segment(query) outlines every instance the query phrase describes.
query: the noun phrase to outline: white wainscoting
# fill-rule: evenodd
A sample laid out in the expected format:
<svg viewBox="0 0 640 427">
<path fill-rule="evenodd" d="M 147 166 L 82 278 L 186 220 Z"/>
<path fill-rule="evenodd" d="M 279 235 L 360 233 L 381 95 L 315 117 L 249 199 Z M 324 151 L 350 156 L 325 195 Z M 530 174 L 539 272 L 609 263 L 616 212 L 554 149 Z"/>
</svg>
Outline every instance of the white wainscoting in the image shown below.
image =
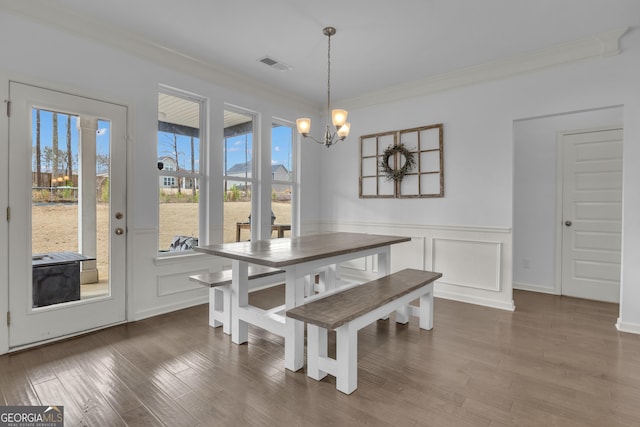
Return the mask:
<svg viewBox="0 0 640 427">
<path fill-rule="evenodd" d="M 324 232 L 337 231 L 361 232 L 373 234 L 396 235 L 408 236 L 413 239 L 409 242 L 393 245 L 391 251 L 391 267 L 393 272 L 405 268 L 414 268 L 442 272 L 444 277 L 435 283 L 434 296 L 512 311 L 516 308 L 513 301 L 512 270 L 512 232 L 510 228 L 465 226 L 432 226 L 405 224 L 325 222 L 322 228 Z M 374 258 L 340 266 L 340 275 L 350 280 L 366 281 L 375 276 L 376 263 Z"/>
<path fill-rule="evenodd" d="M 200 290 L 204 287 L 195 283 L 188 278 L 189 276 L 197 274 L 205 274 L 210 271 L 207 269 L 199 269 L 201 270 L 191 271 L 187 274 L 183 273 L 171 274 L 161 276 L 157 276 L 157 291 L 159 297 L 182 293 L 187 291 Z"/>
<path fill-rule="evenodd" d="M 208 289 L 189 281 L 188 276 L 222 269 L 226 260 L 205 254 L 190 254 L 170 256 L 158 256 L 157 249 L 157 229 L 137 229 L 132 231 L 133 235 L 133 244 L 131 261 L 135 267 L 130 269 L 132 273 L 131 284 L 129 288 L 129 320 L 138 320 L 208 302 Z"/>
<path fill-rule="evenodd" d="M 500 275 L 502 262 L 501 255 L 501 242 L 494 242 L 445 238 L 432 238 L 432 269 L 443 274 L 440 283 L 459 286 L 483 289 L 490 291 L 500 291 Z"/>
</svg>

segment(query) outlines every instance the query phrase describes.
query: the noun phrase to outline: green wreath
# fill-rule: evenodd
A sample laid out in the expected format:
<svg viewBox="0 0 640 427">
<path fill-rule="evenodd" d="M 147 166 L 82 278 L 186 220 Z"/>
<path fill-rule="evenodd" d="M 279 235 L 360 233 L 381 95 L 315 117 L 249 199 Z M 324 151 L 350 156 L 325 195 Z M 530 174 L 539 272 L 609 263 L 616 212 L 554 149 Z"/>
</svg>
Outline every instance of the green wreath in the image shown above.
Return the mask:
<svg viewBox="0 0 640 427">
<path fill-rule="evenodd" d="M 394 180 L 395 181 L 402 181 L 405 175 L 409 173 L 415 165 L 416 162 L 414 158 L 414 154 L 408 150 L 404 144 L 401 143 L 397 145 L 390 145 L 384 150 L 381 163 L 380 161 L 380 170 L 385 174 L 388 181 Z M 405 161 L 399 169 L 392 168 L 389 164 L 389 159 L 397 154 L 399 154 L 405 158 Z"/>
</svg>

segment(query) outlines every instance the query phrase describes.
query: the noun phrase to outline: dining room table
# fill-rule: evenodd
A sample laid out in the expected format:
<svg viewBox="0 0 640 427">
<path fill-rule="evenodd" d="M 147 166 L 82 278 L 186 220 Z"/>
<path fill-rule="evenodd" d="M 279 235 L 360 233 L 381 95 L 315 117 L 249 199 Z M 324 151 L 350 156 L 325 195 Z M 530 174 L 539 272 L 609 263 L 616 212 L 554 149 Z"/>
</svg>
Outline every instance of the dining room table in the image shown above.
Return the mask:
<svg viewBox="0 0 640 427">
<path fill-rule="evenodd" d="M 411 237 L 345 232 L 331 232 L 284 238 L 205 245 L 194 247 L 194 251 L 230 259 L 232 266 L 231 301 L 231 331 L 232 341 L 237 344 L 248 343 L 248 324 L 252 324 L 284 338 L 284 364 L 286 369 L 296 371 L 304 367 L 304 323 L 284 316 L 282 307 L 266 310 L 249 305 L 248 293 L 249 289 L 248 272 L 249 263 L 281 269 L 285 272 L 285 300 L 284 309 L 288 310 L 305 303 L 305 283 L 318 272 L 322 272 L 326 290 L 336 289 L 336 268 L 340 263 L 369 256 L 377 256 L 376 277 L 381 277 L 391 273 L 391 258 L 390 253 L 392 245 L 410 241 Z"/>
</svg>

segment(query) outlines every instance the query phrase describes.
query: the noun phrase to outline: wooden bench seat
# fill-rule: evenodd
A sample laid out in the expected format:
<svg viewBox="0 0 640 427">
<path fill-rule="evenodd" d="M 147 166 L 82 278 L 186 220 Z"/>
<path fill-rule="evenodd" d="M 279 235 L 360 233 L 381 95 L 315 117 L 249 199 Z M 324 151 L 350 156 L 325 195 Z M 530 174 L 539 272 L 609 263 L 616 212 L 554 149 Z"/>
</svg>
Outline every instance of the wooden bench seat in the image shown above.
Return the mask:
<svg viewBox="0 0 640 427">
<path fill-rule="evenodd" d="M 371 323 L 396 311 L 396 322 L 406 323 L 410 315 L 418 315 L 420 329 L 431 330 L 433 323 L 433 282 L 443 275 L 439 273 L 412 269 L 406 269 L 356 287 L 321 298 L 287 311 L 287 316 L 307 323 L 307 375 L 319 381 L 328 374 L 336 376 L 336 388 L 346 394 L 352 393 L 357 387 L 357 331 Z M 336 330 L 336 359 L 327 357 L 327 330 Z M 419 307 L 409 306 L 409 302 L 419 298 Z"/>
<path fill-rule="evenodd" d="M 209 302 L 209 324 L 213 327 L 217 327 L 222 326 L 225 334 L 231 335 L 231 294 L 232 270 L 222 270 L 216 272 L 190 276 L 189 279 L 194 282 L 204 286 L 210 287 Z M 249 289 L 251 290 L 275 285 L 284 283 L 285 277 L 284 271 L 268 267 L 255 265 L 248 268 Z"/>
</svg>

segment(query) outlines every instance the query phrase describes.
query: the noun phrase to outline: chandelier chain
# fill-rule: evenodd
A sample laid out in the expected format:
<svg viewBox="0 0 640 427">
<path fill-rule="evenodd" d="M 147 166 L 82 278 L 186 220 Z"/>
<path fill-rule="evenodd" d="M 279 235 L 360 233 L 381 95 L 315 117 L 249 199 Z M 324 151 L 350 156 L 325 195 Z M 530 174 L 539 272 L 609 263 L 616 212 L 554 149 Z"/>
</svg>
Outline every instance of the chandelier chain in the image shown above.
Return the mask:
<svg viewBox="0 0 640 427">
<path fill-rule="evenodd" d="M 331 34 L 329 34 L 328 37 L 328 59 L 327 64 L 328 62 L 327 83 L 327 114 L 330 114 L 330 98 L 331 94 L 330 87 L 331 62 Z"/>
</svg>

